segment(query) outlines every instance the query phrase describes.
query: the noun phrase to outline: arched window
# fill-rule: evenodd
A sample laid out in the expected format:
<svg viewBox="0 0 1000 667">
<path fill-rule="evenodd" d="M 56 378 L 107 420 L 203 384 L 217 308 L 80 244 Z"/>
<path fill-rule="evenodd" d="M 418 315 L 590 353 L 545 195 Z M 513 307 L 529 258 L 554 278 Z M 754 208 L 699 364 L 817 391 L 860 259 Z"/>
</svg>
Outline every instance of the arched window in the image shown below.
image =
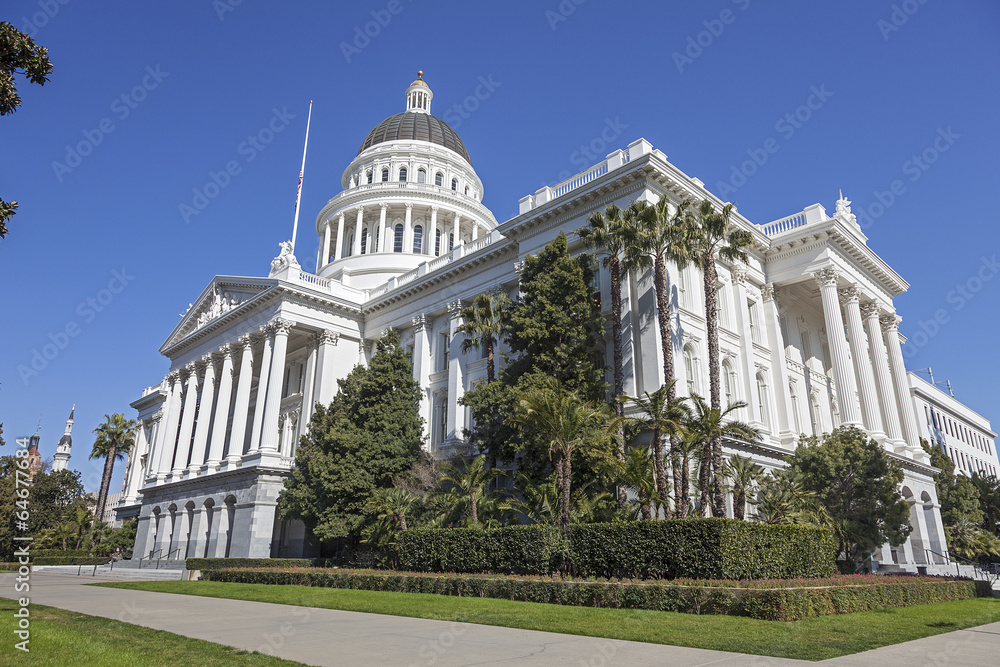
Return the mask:
<svg viewBox="0 0 1000 667">
<path fill-rule="evenodd" d="M 464 194 L 467 195 L 469 195 L 469 187 L 467 186 L 465 186 L 464 190 Z"/>
<path fill-rule="evenodd" d="M 388 182 L 389 180 L 389 171 L 388 167 L 384 167 L 382 170 L 381 175 L 381 181 L 384 182 Z"/>
<path fill-rule="evenodd" d="M 367 229 L 363 229 L 361 239 L 361 253 L 362 255 L 367 253 L 368 231 Z"/>
<path fill-rule="evenodd" d="M 758 406 L 761 420 L 766 427 L 770 428 L 771 421 L 770 418 L 770 402 L 769 389 L 764 374 L 761 372 L 756 375 L 756 380 L 758 392 Z"/>
<path fill-rule="evenodd" d="M 413 234 L 413 245 L 412 252 L 415 254 L 422 254 L 423 250 L 423 228 L 420 224 L 414 227 Z"/>
<path fill-rule="evenodd" d="M 452 232 L 448 234 L 448 251 L 450 251 L 454 249 L 455 244 L 455 240 L 454 233 Z"/>
<path fill-rule="evenodd" d="M 406 182 L 407 180 L 407 168 L 405 167 L 401 167 L 399 171 L 399 181 L 402 182 Z"/>
<path fill-rule="evenodd" d="M 347 239 L 347 244 L 345 248 L 343 248 L 343 256 L 350 256 L 353 254 L 354 238 L 353 232 Z"/>
<path fill-rule="evenodd" d="M 438 171 L 435 175 L 435 183 L 433 183 L 437 186 L 442 186 L 443 182 L 443 173 Z"/>
<path fill-rule="evenodd" d="M 439 257 L 441 253 L 441 245 L 442 231 L 439 229 L 437 229 L 435 238 L 434 255 Z"/>
<path fill-rule="evenodd" d="M 451 190 L 453 191 L 457 191 L 458 186 L 458 182 L 457 178 L 453 178 L 451 182 Z"/>
<path fill-rule="evenodd" d="M 393 252 L 403 252 L 403 224 L 397 224 L 394 229 L 394 237 Z"/>
<path fill-rule="evenodd" d="M 735 401 L 734 391 L 735 379 L 733 376 L 732 368 L 728 360 L 724 360 L 721 365 L 721 372 L 723 384 L 723 388 L 726 402 L 725 407 L 732 405 Z"/>
<path fill-rule="evenodd" d="M 424 168 L 418 169 L 417 180 L 418 183 L 426 183 L 426 172 Z"/>
<path fill-rule="evenodd" d="M 372 185 L 373 181 L 373 172 L 372 170 L 368 170 L 367 175 L 367 183 Z"/>
<path fill-rule="evenodd" d="M 689 395 L 696 393 L 695 372 L 695 365 L 693 352 L 690 346 L 686 346 L 683 351 L 687 390 Z"/>
</svg>

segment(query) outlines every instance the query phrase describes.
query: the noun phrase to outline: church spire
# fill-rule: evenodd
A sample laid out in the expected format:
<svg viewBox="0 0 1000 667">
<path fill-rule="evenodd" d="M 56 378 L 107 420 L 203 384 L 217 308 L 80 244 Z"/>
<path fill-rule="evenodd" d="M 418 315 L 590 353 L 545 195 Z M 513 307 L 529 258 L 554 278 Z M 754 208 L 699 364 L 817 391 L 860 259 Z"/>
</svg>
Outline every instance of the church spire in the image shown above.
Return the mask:
<svg viewBox="0 0 1000 667">
<path fill-rule="evenodd" d="M 67 469 L 68 463 L 71 456 L 72 439 L 71 434 L 74 421 L 75 405 L 74 403 L 66 423 L 64 434 L 60 439 L 58 444 L 56 453 L 53 460 L 52 471 L 54 472 Z"/>
<path fill-rule="evenodd" d="M 406 91 L 407 106 L 405 111 L 430 114 L 430 104 L 433 97 L 432 91 L 422 79 L 423 72 L 421 69 L 418 73 L 418 78 L 412 82 Z"/>
</svg>

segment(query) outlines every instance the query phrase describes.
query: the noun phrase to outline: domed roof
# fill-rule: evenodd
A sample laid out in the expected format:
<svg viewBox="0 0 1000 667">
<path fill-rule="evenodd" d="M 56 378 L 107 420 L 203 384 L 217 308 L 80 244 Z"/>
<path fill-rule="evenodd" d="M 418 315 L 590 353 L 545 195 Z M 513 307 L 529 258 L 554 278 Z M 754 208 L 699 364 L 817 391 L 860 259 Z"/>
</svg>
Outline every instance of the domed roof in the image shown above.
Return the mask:
<svg viewBox="0 0 1000 667">
<path fill-rule="evenodd" d="M 455 151 L 471 164 L 471 159 L 462 141 L 457 134 L 446 122 L 428 113 L 403 112 L 385 119 L 370 132 L 359 149 L 358 154 L 379 143 L 397 140 L 417 140 L 431 142 Z"/>
</svg>

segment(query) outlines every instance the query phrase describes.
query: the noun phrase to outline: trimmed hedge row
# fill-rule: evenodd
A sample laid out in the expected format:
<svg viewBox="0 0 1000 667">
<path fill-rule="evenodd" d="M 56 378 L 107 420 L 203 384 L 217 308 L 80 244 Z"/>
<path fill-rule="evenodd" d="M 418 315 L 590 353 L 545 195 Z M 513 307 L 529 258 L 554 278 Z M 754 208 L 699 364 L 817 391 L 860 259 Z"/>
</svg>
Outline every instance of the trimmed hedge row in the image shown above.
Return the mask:
<svg viewBox="0 0 1000 667">
<path fill-rule="evenodd" d="M 440 575 L 394 572 L 311 569 L 259 569 L 220 569 L 204 572 L 203 579 L 211 581 L 260 584 L 296 585 L 391 592 L 426 593 L 466 597 L 482 597 L 541 603 L 607 608 L 640 609 L 702 614 L 741 615 L 763 620 L 790 621 L 808 617 L 965 599 L 992 595 L 989 587 L 982 582 L 911 578 L 902 581 L 886 578 L 885 583 L 811 588 L 742 588 L 722 586 L 684 586 L 643 582 L 615 581 L 578 581 L 556 578 L 493 577 L 474 575 Z"/>
<path fill-rule="evenodd" d="M 312 559 L 304 558 L 187 558 L 185 568 L 190 571 L 199 570 L 203 571 L 239 567 L 245 568 L 266 567 L 310 567 L 313 563 Z"/>
<path fill-rule="evenodd" d="M 490 572 L 514 574 L 548 574 L 558 570 L 562 563 L 565 546 L 563 531 L 552 526 L 530 525 L 526 526 L 512 526 L 494 529 L 459 528 L 406 531 L 399 534 L 400 563 L 404 569 L 416 571 L 472 573 Z"/>
<path fill-rule="evenodd" d="M 50 556 L 44 556 L 40 557 L 31 557 L 31 565 L 35 566 L 50 565 L 69 565 L 94 564 L 99 561 L 103 563 L 110 562 L 111 557 L 86 556 L 82 557 Z"/>
<path fill-rule="evenodd" d="M 71 549 L 67 550 L 57 549 L 36 549 L 31 551 L 33 557 L 92 557 L 90 552 L 88 550 L 80 549 L 75 550 Z"/>
<path fill-rule="evenodd" d="M 426 572 L 525 574 L 544 575 L 562 571 L 577 575 L 616 578 L 665 579 L 688 577 L 700 579 L 757 579 L 831 576 L 836 571 L 834 559 L 835 546 L 828 532 L 814 527 L 776 526 L 719 518 L 576 525 L 567 531 L 545 526 L 517 526 L 492 529 L 440 529 L 407 531 L 399 535 L 400 564 L 403 569 Z"/>
</svg>

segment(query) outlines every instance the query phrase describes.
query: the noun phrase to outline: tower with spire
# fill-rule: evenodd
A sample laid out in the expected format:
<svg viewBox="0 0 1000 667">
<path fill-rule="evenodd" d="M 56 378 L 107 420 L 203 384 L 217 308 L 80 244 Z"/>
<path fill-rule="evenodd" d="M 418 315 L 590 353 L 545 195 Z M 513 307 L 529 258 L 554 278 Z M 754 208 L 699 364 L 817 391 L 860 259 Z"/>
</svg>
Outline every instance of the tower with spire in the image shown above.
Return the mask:
<svg viewBox="0 0 1000 667">
<path fill-rule="evenodd" d="M 74 404 L 66 424 L 64 433 L 58 443 L 52 466 L 52 471 L 55 472 L 67 469 L 68 463 L 71 456 L 72 439 L 71 432 L 74 421 L 75 404 Z"/>
</svg>

